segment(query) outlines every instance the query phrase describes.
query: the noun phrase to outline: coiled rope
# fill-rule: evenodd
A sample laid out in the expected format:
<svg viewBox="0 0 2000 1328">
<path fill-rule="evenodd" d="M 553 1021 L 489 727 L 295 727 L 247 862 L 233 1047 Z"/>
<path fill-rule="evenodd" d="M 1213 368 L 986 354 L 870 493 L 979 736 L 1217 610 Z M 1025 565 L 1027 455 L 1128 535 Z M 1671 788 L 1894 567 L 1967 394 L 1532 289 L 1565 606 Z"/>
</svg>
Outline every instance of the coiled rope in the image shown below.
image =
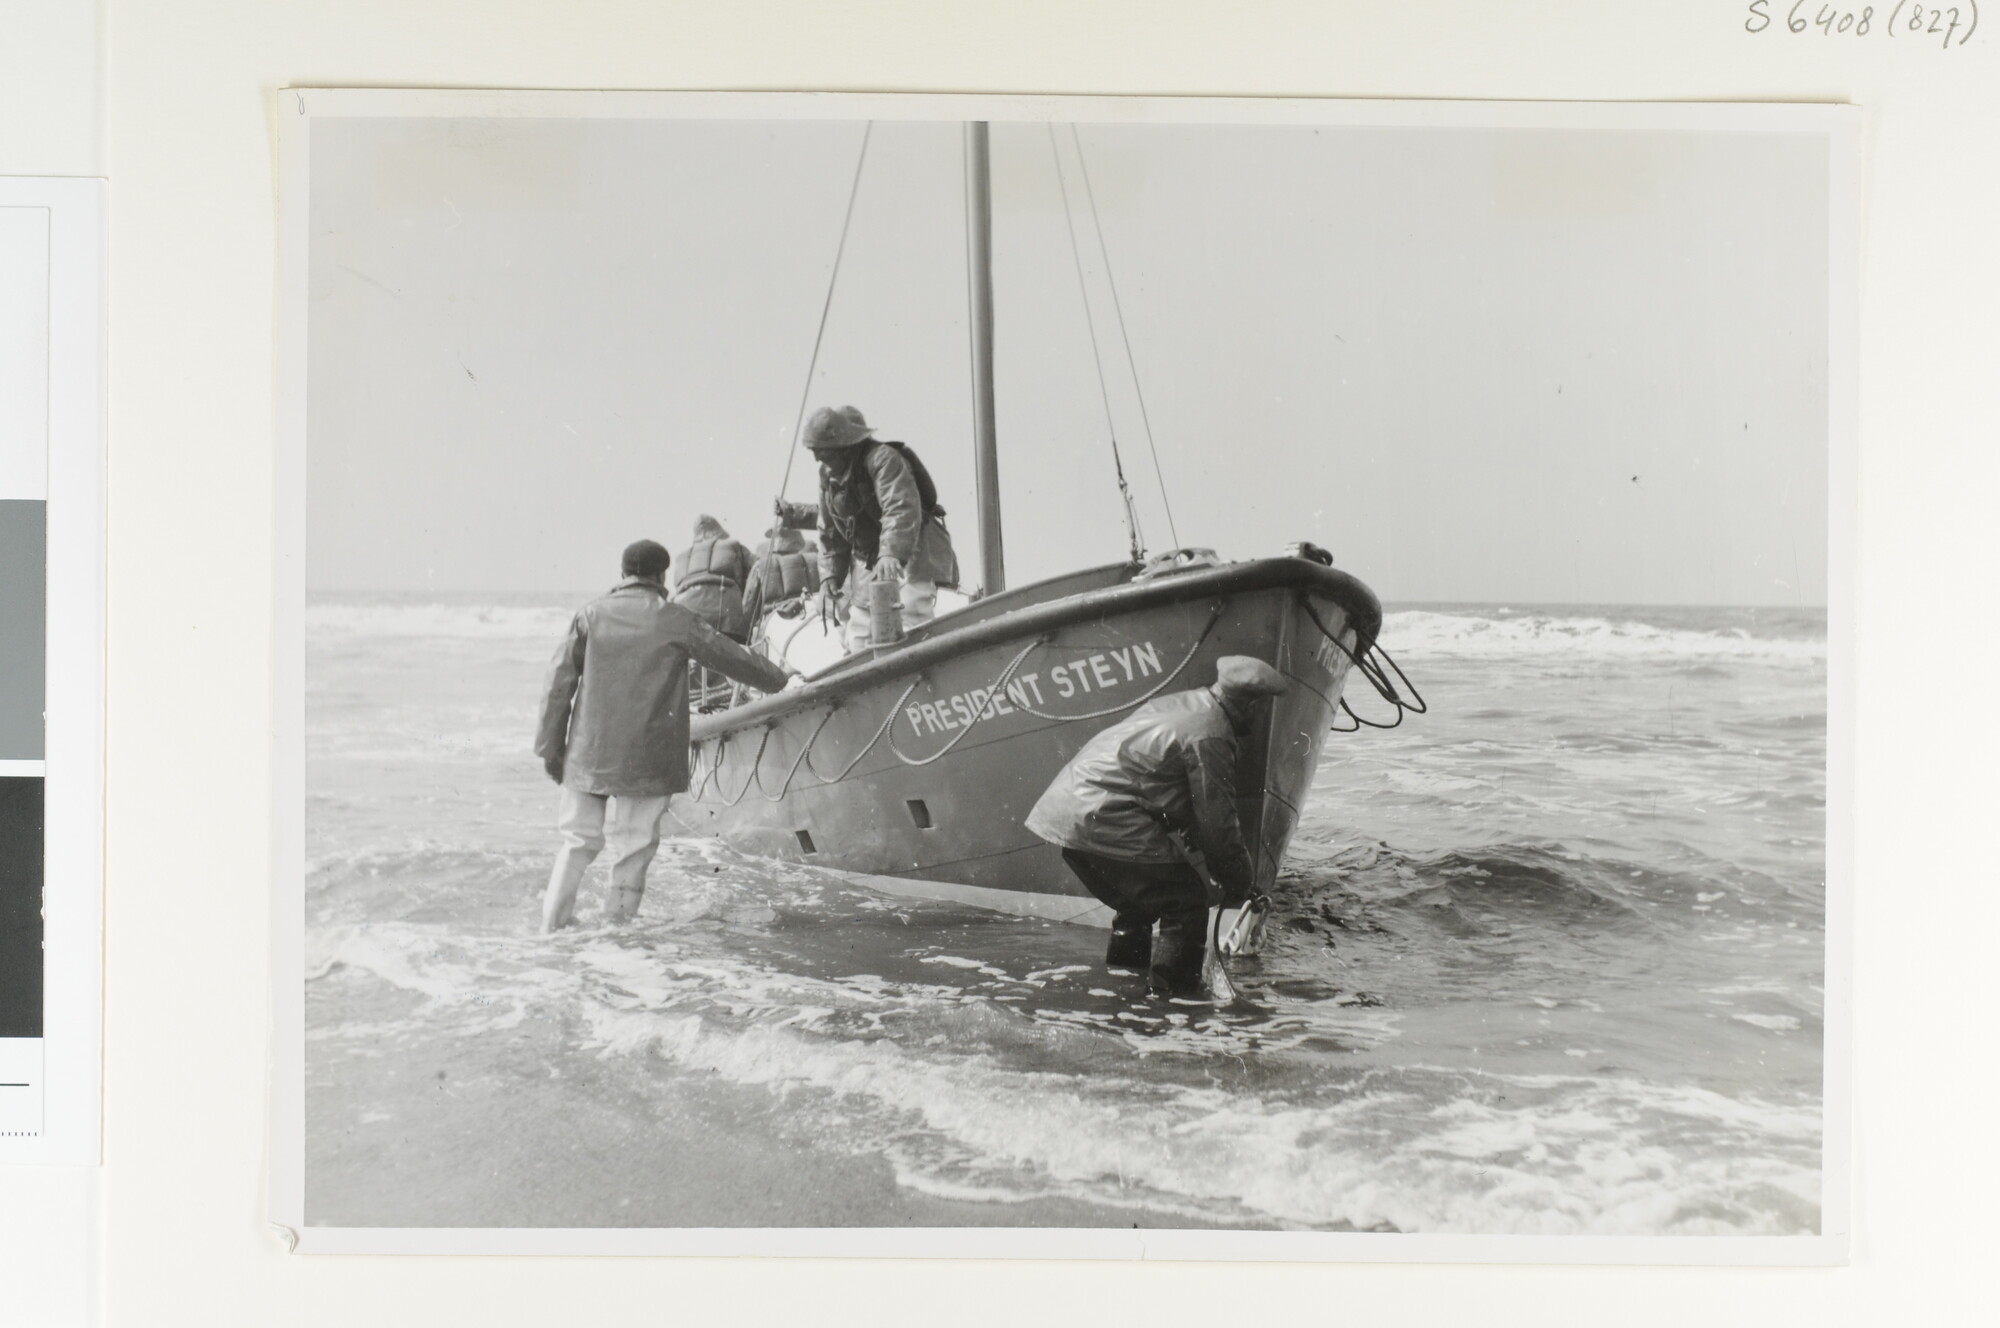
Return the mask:
<svg viewBox="0 0 2000 1328">
<path fill-rule="evenodd" d="M 1396 718 L 1390 723 L 1380 723 L 1366 719 L 1354 711 L 1342 695 L 1338 707 L 1354 722 L 1352 726 L 1332 726 L 1335 732 L 1352 733 L 1364 727 L 1386 730 L 1398 727 L 1407 713 L 1428 714 L 1427 703 L 1390 654 L 1374 639 L 1358 654 L 1324 624 L 1308 599 L 1301 598 L 1301 605 L 1318 630 L 1348 658 L 1355 668 L 1370 684 L 1381 698 L 1396 710 Z M 1373 662 L 1378 654 L 1409 694 L 1410 699 L 1405 700 L 1380 663 Z"/>
</svg>

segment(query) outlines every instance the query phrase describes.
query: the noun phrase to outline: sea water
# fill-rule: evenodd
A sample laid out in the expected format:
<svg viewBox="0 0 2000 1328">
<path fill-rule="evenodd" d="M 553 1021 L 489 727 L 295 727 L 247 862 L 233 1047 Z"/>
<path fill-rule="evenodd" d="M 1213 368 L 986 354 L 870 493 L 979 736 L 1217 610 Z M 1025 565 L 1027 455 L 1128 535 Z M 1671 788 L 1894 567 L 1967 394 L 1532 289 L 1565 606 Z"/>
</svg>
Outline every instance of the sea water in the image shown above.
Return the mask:
<svg viewBox="0 0 2000 1328">
<path fill-rule="evenodd" d="M 881 896 L 823 871 L 750 859 L 704 841 L 667 841 L 636 925 L 602 926 L 603 862 L 584 885 L 580 928 L 549 939 L 534 934 L 555 838 L 556 794 L 530 750 L 541 677 L 578 597 L 506 603 L 320 598 L 307 607 L 307 1219 L 353 1225 L 1088 1222 L 1456 1232 L 1759 1234 L 1817 1230 L 1821 1141 L 1827 651 L 1821 610 L 1431 605 L 1389 611 L 1381 638 L 1428 700 L 1429 714 L 1331 739 L 1281 877 L 1263 955 L 1233 964 L 1244 1007 L 1225 1011 L 1158 1001 L 1100 966 L 1104 932 Z M 1364 719 L 1392 717 L 1358 677 L 1347 694 Z"/>
</svg>

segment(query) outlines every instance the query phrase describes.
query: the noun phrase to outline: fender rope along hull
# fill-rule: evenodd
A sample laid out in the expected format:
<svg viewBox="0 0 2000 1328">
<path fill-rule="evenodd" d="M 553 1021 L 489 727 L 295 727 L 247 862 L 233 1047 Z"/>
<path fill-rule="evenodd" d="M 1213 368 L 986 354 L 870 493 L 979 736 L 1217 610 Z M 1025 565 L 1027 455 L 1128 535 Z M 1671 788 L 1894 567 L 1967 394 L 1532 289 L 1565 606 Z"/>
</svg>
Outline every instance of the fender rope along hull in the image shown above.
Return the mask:
<svg viewBox="0 0 2000 1328">
<path fill-rule="evenodd" d="M 745 853 L 853 873 L 879 888 L 1038 916 L 1104 924 L 1109 918 L 1051 848 L 1021 824 L 1037 797 L 1089 738 L 1155 695 L 1210 684 L 1220 656 L 1243 653 L 1271 662 L 1296 685 L 1269 707 L 1244 747 L 1238 801 L 1260 892 L 1270 889 L 1294 831 L 1355 656 L 1365 657 L 1380 626 L 1380 606 L 1365 585 L 1347 574 L 1300 558 L 1275 558 L 1143 577 L 1132 563 L 1098 568 L 996 595 L 914 631 L 898 646 L 846 659 L 795 690 L 695 720 L 694 786 L 669 804 L 669 832 L 715 837 Z"/>
</svg>

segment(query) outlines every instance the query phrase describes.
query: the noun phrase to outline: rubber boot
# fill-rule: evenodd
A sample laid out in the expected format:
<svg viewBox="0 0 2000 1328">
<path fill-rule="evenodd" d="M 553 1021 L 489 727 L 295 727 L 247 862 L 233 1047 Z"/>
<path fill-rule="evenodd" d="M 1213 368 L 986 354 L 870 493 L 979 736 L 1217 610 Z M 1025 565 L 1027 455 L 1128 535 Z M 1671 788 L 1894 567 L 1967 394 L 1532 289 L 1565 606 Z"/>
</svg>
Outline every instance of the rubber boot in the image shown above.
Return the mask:
<svg viewBox="0 0 2000 1328">
<path fill-rule="evenodd" d="M 1201 978 L 1206 946 L 1207 909 L 1202 907 L 1165 916 L 1161 919 L 1158 938 L 1153 948 L 1149 987 L 1153 994 L 1185 999 L 1205 999 L 1208 994 Z"/>
<path fill-rule="evenodd" d="M 576 897 L 582 880 L 597 852 L 566 844 L 558 852 L 544 896 L 542 930 L 546 935 L 567 926 L 573 921 Z"/>
<path fill-rule="evenodd" d="M 1153 952 L 1152 919 L 1134 914 L 1120 913 L 1115 915 L 1106 954 L 1105 962 L 1107 969 L 1137 974 L 1146 972 L 1151 965 Z"/>
<path fill-rule="evenodd" d="M 645 892 L 647 873 L 658 847 L 658 834 L 656 829 L 650 840 L 638 843 L 613 845 L 623 853 L 611 866 L 611 887 L 610 920 L 620 923 L 628 921 L 637 915 Z"/>
</svg>

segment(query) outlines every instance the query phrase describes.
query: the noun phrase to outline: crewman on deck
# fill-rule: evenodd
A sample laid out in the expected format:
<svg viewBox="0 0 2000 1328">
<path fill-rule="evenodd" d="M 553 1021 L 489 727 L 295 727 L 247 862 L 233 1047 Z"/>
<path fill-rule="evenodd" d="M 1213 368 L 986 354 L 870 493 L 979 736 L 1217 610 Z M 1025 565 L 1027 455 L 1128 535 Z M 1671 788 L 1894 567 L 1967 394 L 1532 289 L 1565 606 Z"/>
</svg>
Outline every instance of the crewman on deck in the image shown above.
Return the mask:
<svg viewBox="0 0 2000 1328">
<path fill-rule="evenodd" d="M 795 529 L 781 523 L 767 531 L 767 537 L 755 550 L 751 575 L 745 589 L 742 603 L 745 616 L 753 629 L 765 612 L 778 611 L 796 617 L 796 607 L 817 590 L 819 583 L 817 546 Z"/>
<path fill-rule="evenodd" d="M 1176 997 L 1201 997 L 1208 905 L 1241 906 L 1253 892 L 1253 870 L 1236 808 L 1236 773 L 1240 747 L 1262 699 L 1286 692 L 1287 679 L 1269 664 L 1244 655 L 1220 658 L 1215 685 L 1154 698 L 1090 740 L 1044 792 L 1024 822 L 1030 831 L 1061 848 L 1064 860 L 1091 894 L 1114 911 L 1106 967 L 1148 973 L 1153 992 Z M 1211 901 L 1203 877 L 1174 840 L 1177 833 L 1200 854 L 1222 897 Z"/>
<path fill-rule="evenodd" d="M 702 514 L 695 523 L 693 542 L 680 558 L 671 600 L 697 614 L 723 635 L 740 644 L 747 642 L 752 621 L 744 613 L 744 591 L 753 569 L 752 554 L 738 541 L 734 539 L 714 517 Z"/>
<path fill-rule="evenodd" d="M 919 457 L 903 443 L 878 439 L 858 408 L 819 408 L 808 424 L 804 441 L 819 463 L 820 573 L 823 593 L 836 597 L 835 612 L 846 611 L 846 647 L 850 653 L 868 643 L 872 632 L 868 586 L 873 580 L 897 583 L 904 629 L 925 625 L 934 618 L 937 587 L 958 585 L 957 563 L 933 482 Z"/>
<path fill-rule="evenodd" d="M 544 895 L 543 930 L 548 933 L 571 923 L 581 878 L 607 841 L 613 849 L 611 921 L 634 917 L 643 898 L 647 869 L 658 848 L 661 819 L 671 795 L 689 788 L 689 660 L 766 691 L 782 690 L 790 671 L 735 644 L 686 607 L 670 602 L 663 579 L 672 560 L 663 545 L 642 539 L 623 551 L 621 582 L 577 611 L 552 662 L 544 691 L 535 748 L 549 777 L 562 787 L 558 826 L 563 840 Z"/>
</svg>

